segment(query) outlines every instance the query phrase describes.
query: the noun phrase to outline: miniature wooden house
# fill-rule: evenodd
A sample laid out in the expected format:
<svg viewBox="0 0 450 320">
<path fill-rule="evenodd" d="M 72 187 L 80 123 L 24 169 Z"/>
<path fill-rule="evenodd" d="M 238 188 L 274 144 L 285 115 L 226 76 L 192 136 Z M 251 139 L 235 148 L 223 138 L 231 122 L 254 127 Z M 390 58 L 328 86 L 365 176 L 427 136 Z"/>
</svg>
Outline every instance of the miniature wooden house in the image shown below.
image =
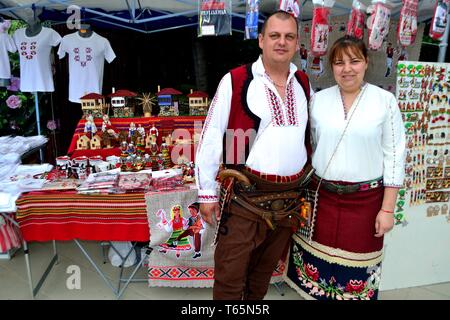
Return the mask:
<svg viewBox="0 0 450 320">
<path fill-rule="evenodd" d="M 82 135 L 77 139 L 76 148 L 78 150 L 85 150 L 89 149 L 90 145 L 90 139 L 86 135 Z"/>
<path fill-rule="evenodd" d="M 102 145 L 102 138 L 97 134 L 95 134 L 91 140 L 90 143 L 90 149 L 94 150 L 99 149 L 101 149 Z"/>
<path fill-rule="evenodd" d="M 119 90 L 115 93 L 113 88 L 113 93 L 107 96 L 111 98 L 111 105 L 113 112 L 114 117 L 134 117 L 135 109 L 135 105 L 133 99 L 137 94 L 131 91 L 127 90 Z"/>
<path fill-rule="evenodd" d="M 105 103 L 105 97 L 99 94 L 95 93 L 90 93 L 80 98 L 81 105 L 84 116 L 87 117 L 90 113 L 94 117 L 101 118 L 106 111 L 107 107 Z"/>
<path fill-rule="evenodd" d="M 172 88 L 166 88 L 159 90 L 156 94 L 160 111 L 158 116 L 179 116 L 178 105 L 178 100 L 177 96 L 182 94 L 181 92 Z"/>
<path fill-rule="evenodd" d="M 200 91 L 191 92 L 192 92 L 186 96 L 189 98 L 189 113 L 190 115 L 199 116 L 203 116 L 207 115 L 209 102 L 208 101 L 208 97 L 207 93 Z"/>
</svg>

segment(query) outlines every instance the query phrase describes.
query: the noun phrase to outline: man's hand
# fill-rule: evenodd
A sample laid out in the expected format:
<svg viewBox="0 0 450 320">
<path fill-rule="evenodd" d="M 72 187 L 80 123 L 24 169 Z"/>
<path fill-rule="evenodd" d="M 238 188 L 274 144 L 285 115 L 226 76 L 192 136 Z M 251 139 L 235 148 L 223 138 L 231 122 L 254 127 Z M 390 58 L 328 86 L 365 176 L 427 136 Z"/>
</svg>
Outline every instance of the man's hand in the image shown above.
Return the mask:
<svg viewBox="0 0 450 320">
<path fill-rule="evenodd" d="M 384 211 L 380 210 L 376 218 L 375 224 L 375 228 L 376 234 L 375 232 L 375 237 L 381 237 L 392 229 L 394 225 L 394 215 L 390 213 L 382 212 Z"/>
<path fill-rule="evenodd" d="M 214 214 L 216 218 L 216 221 L 218 221 L 220 217 L 220 211 L 219 204 L 218 202 L 215 202 L 211 203 L 201 203 L 200 206 L 200 213 L 204 221 L 211 225 L 213 225 L 214 222 L 213 219 Z"/>
</svg>

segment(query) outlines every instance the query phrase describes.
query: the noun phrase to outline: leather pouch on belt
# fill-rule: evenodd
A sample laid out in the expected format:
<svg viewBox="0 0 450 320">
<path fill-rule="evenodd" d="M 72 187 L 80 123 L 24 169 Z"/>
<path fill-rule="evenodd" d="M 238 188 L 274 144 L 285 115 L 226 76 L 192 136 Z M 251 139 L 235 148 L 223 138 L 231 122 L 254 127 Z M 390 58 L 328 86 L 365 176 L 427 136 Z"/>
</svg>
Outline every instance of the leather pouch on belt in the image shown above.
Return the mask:
<svg viewBox="0 0 450 320">
<path fill-rule="evenodd" d="M 302 204 L 300 200 L 300 192 L 290 191 L 279 193 L 264 193 L 257 191 L 250 191 L 242 190 L 240 184 L 236 183 L 234 187 L 233 194 L 231 198 L 231 204 L 235 203 L 238 206 L 242 207 L 245 211 L 250 212 L 255 216 L 259 217 L 266 221 L 266 222 L 271 229 L 274 229 L 276 225 L 283 226 L 295 226 L 299 224 L 298 219 L 300 213 L 300 209 Z M 233 206 L 236 212 L 243 211 Z"/>
</svg>

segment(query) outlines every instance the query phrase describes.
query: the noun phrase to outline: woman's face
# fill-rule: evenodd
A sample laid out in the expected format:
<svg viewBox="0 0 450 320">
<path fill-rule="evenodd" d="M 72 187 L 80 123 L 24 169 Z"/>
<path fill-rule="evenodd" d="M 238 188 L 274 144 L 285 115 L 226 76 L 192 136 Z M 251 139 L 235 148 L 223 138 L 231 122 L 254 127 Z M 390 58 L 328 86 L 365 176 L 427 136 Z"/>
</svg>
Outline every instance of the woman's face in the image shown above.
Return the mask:
<svg viewBox="0 0 450 320">
<path fill-rule="evenodd" d="M 356 55 L 354 52 L 355 50 L 350 49 L 349 54 L 343 51 L 342 53 L 342 57 L 336 57 L 335 61 L 333 61 L 332 67 L 335 80 L 341 89 L 346 92 L 354 92 L 358 91 L 362 84 L 364 80 L 365 71 L 367 70 L 368 64 L 367 60 L 360 55 Z"/>
</svg>

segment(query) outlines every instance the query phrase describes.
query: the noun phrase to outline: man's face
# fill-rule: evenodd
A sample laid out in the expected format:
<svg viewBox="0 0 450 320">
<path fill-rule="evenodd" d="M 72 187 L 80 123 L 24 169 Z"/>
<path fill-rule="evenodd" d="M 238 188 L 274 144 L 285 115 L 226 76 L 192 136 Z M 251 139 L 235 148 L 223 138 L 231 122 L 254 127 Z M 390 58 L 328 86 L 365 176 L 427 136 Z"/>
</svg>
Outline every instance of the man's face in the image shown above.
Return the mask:
<svg viewBox="0 0 450 320">
<path fill-rule="evenodd" d="M 196 217 L 198 213 L 196 209 L 191 207 L 189 207 L 189 209 L 191 216 Z"/>
<path fill-rule="evenodd" d="M 299 47 L 297 30 L 295 21 L 291 18 L 284 20 L 281 19 L 276 16 L 273 16 L 268 19 L 264 34 L 259 34 L 259 47 L 262 49 L 263 61 L 269 64 L 288 64 L 292 59 Z"/>
</svg>

